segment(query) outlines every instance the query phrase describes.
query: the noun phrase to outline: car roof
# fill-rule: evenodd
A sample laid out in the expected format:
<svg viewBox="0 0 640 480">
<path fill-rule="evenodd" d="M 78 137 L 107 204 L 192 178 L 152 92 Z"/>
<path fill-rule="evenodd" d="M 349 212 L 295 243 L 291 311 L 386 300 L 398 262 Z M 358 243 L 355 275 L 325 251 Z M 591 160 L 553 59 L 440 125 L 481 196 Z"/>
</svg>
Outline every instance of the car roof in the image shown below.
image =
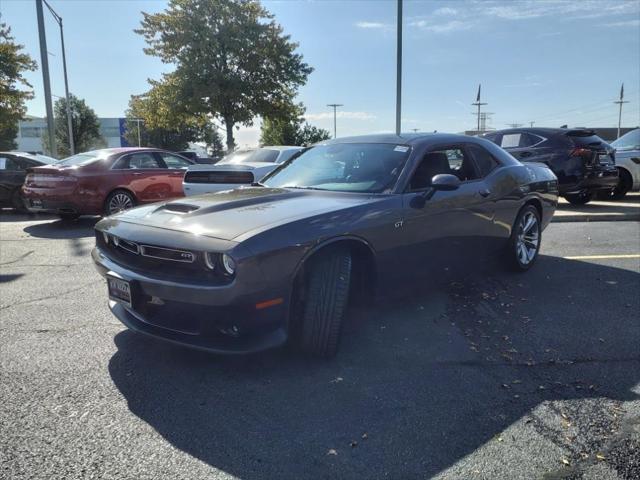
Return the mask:
<svg viewBox="0 0 640 480">
<path fill-rule="evenodd" d="M 433 133 L 401 133 L 400 135 L 392 134 L 377 134 L 357 136 L 345 137 L 338 138 L 318 143 L 321 144 L 360 143 L 384 143 L 391 144 L 414 145 L 426 143 L 437 143 L 444 142 L 449 143 L 454 143 L 462 141 L 469 141 L 472 137 L 460 134 L 440 133 L 435 132 Z"/>
<path fill-rule="evenodd" d="M 262 149 L 277 150 L 282 151 L 291 149 L 295 149 L 298 150 L 303 148 L 305 147 L 297 146 L 261 146 L 263 147 L 258 147 L 254 149 L 246 149 L 249 150 L 255 150 Z"/>
<path fill-rule="evenodd" d="M 588 128 L 561 128 L 539 127 L 524 127 L 518 128 L 504 129 L 486 132 L 484 134 L 500 133 L 498 134 L 521 133 L 523 132 L 541 135 L 545 135 L 566 134 L 570 132 L 589 131 L 593 131 Z"/>
</svg>

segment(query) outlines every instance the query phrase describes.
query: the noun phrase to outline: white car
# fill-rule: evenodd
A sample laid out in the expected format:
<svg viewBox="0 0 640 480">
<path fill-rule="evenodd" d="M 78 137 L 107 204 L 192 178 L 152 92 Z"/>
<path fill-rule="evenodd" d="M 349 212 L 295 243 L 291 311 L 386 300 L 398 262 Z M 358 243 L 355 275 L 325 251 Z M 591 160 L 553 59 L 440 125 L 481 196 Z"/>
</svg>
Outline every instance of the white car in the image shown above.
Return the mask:
<svg viewBox="0 0 640 480">
<path fill-rule="evenodd" d="M 194 165 L 188 168 L 183 181 L 183 190 L 185 195 L 189 196 L 232 189 L 257 182 L 281 164 L 292 157 L 304 148 L 297 146 L 266 146 L 264 147 L 237 151 L 227 156 L 215 165 Z"/>
<path fill-rule="evenodd" d="M 615 164 L 619 172 L 619 184 L 610 192 L 608 192 L 608 197 L 612 199 L 621 199 L 630 191 L 640 190 L 640 127 L 627 133 L 610 144 L 615 150 Z"/>
</svg>

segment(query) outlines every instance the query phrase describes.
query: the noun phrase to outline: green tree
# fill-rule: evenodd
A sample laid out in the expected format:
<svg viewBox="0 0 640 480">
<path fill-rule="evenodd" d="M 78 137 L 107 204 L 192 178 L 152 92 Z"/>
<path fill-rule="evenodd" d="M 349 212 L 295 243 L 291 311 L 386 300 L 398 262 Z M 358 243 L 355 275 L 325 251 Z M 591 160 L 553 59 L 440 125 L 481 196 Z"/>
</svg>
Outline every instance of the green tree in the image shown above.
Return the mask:
<svg viewBox="0 0 640 480">
<path fill-rule="evenodd" d="M 100 133 L 100 126 L 98 117 L 94 111 L 81 99 L 70 93 L 69 97 L 71 109 L 72 125 L 75 152 L 79 153 L 99 148 L 103 148 L 107 145 L 105 140 Z M 70 155 L 67 116 L 67 105 L 66 98 L 60 98 L 54 103 L 55 134 L 58 152 L 57 153 L 61 159 Z M 43 148 L 47 154 L 51 154 L 48 150 L 48 142 L 43 142 Z M 47 134 L 45 131 L 45 138 Z"/>
<path fill-rule="evenodd" d="M 260 141 L 261 145 L 293 145 L 304 146 L 330 139 L 331 137 L 330 133 L 326 130 L 312 126 L 304 121 L 304 116 L 305 108 L 300 104 L 291 106 L 279 115 L 274 117 L 268 117 L 264 118 L 262 123 Z"/>
<path fill-rule="evenodd" d="M 141 28 L 135 31 L 143 36 L 148 44 L 145 53 L 159 57 L 162 61 L 176 66 L 174 76 L 182 98 L 189 102 L 189 111 L 210 115 L 225 123 L 227 149 L 232 150 L 235 144 L 233 130 L 236 125 L 251 125 L 255 116 L 271 116 L 290 103 L 298 87 L 304 84 L 312 70 L 295 51 L 297 46 L 274 20 L 272 15 L 255 0 L 170 0 L 168 8 L 164 12 L 153 14 L 143 13 Z"/>
<path fill-rule="evenodd" d="M 26 111 L 25 102 L 33 98 L 32 87 L 23 76 L 24 71 L 32 71 L 36 69 L 37 65 L 28 54 L 22 52 L 23 46 L 15 43 L 11 33 L 11 29 L 4 23 L 0 23 L 0 151 L 13 149 L 17 147 L 15 141 L 18 131 L 18 122 L 24 118 Z"/>
<path fill-rule="evenodd" d="M 204 114 L 195 114 L 189 111 L 186 104 L 181 100 L 179 88 L 175 85 L 176 79 L 174 75 L 166 75 L 163 81 L 151 81 L 152 88 L 146 94 L 132 96 L 127 113 L 127 121 L 125 137 L 129 145 L 138 145 L 138 126 L 140 130 L 140 145 L 177 151 L 187 149 L 190 142 L 203 142 L 209 149 L 218 150 L 222 148 L 220 137 L 210 118 Z"/>
</svg>

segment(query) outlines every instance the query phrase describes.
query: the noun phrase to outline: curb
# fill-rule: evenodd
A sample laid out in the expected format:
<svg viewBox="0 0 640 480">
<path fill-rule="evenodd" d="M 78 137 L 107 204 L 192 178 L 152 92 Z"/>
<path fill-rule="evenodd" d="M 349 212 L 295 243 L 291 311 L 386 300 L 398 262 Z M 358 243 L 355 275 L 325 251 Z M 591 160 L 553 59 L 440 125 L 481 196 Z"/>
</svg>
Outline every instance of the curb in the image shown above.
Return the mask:
<svg viewBox="0 0 640 480">
<path fill-rule="evenodd" d="M 564 223 L 587 222 L 603 222 L 626 221 L 640 221 L 640 211 L 639 213 L 625 214 L 620 213 L 588 214 L 578 214 L 554 215 L 551 221 L 553 223 Z"/>
</svg>

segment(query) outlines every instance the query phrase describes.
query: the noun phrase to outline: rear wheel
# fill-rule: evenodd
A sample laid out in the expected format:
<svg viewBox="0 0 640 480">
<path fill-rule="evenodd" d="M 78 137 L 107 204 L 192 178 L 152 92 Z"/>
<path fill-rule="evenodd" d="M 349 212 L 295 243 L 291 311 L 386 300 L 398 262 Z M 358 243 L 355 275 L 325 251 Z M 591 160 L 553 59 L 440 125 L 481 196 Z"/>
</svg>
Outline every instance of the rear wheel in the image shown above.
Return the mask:
<svg viewBox="0 0 640 480">
<path fill-rule="evenodd" d="M 591 201 L 593 197 L 593 193 L 585 191 L 577 194 L 568 194 L 564 196 L 567 201 L 573 205 L 582 205 L 586 204 Z"/>
<path fill-rule="evenodd" d="M 352 268 L 352 258 L 350 252 L 347 248 L 336 248 L 319 253 L 316 257 L 311 259 L 302 287 L 303 289 L 300 310 L 300 318 L 295 319 L 297 330 L 297 345 L 310 354 L 328 358 L 333 357 L 337 352 L 344 318 L 348 302 Z"/>
<path fill-rule="evenodd" d="M 116 190 L 110 194 L 105 202 L 105 215 L 109 216 L 117 213 L 134 207 L 136 203 L 135 199 L 131 193 L 124 190 Z"/>
<path fill-rule="evenodd" d="M 534 264 L 537 258 L 540 247 L 541 239 L 541 225 L 539 211 L 532 205 L 526 205 L 519 213 L 516 219 L 507 248 L 507 260 L 511 267 L 518 271 L 526 271 Z"/>
</svg>

